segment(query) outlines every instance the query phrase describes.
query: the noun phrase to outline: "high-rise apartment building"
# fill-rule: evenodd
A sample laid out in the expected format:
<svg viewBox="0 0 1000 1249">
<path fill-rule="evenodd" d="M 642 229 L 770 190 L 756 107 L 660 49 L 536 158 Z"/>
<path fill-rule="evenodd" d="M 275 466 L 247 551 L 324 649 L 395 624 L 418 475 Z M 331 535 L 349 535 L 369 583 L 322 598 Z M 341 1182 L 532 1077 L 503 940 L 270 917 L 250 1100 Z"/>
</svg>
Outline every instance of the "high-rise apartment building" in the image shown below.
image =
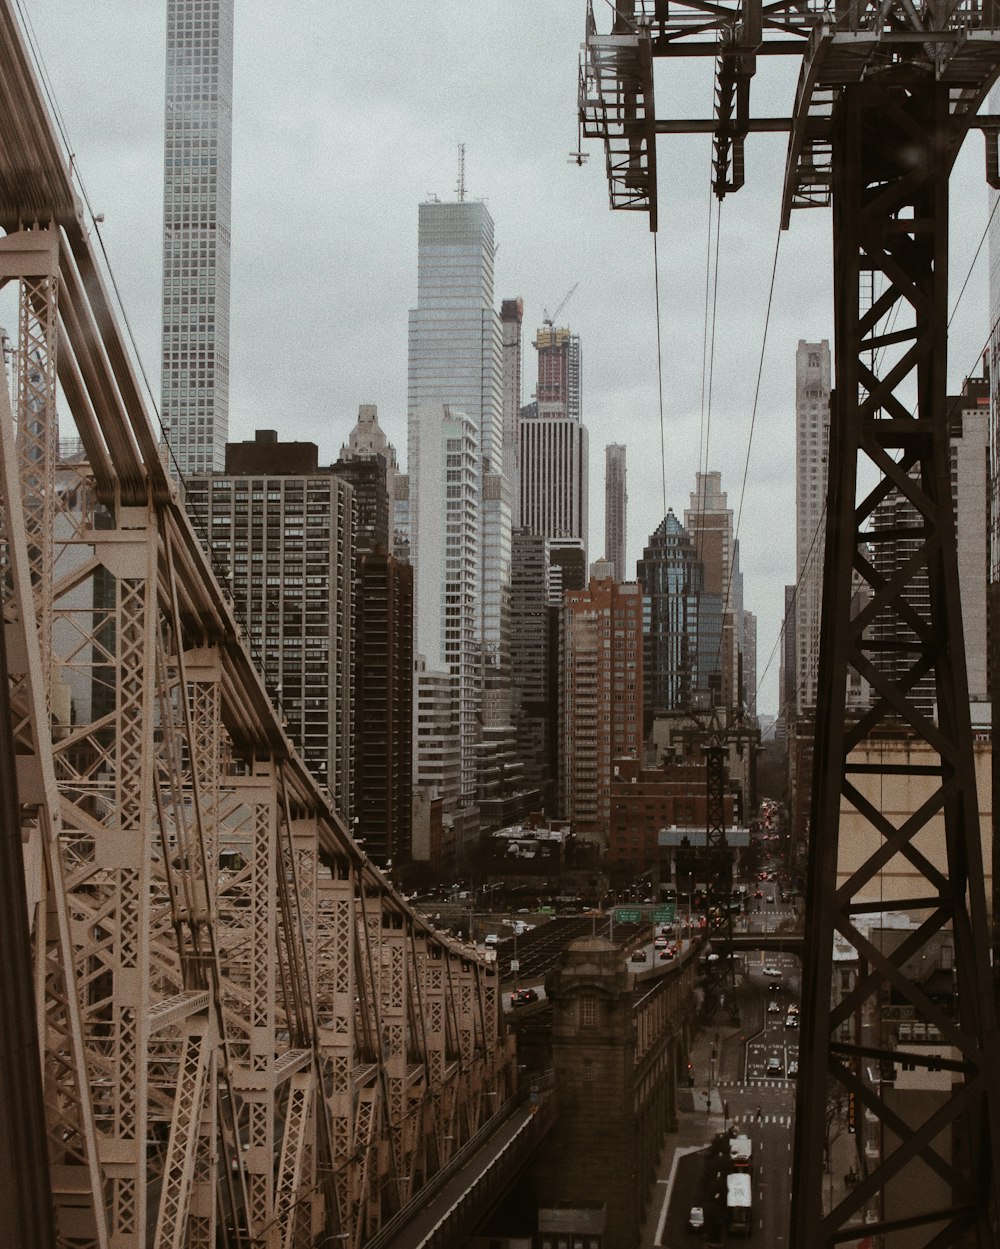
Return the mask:
<svg viewBox="0 0 1000 1249">
<path fill-rule="evenodd" d="M 384 541 L 381 531 L 375 535 L 376 541 L 386 544 L 393 554 L 399 554 L 395 549 L 395 529 L 396 483 L 399 473 L 396 451 L 378 422 L 377 405 L 363 404 L 359 406 L 357 421 L 340 452 L 340 462 L 350 462 L 380 459 L 384 462 L 385 489 L 387 502 L 387 529 Z"/>
<path fill-rule="evenodd" d="M 757 616 L 748 610 L 744 610 L 743 615 L 742 681 L 744 693 L 744 706 L 746 715 L 752 718 L 757 718 Z"/>
<path fill-rule="evenodd" d="M 556 743 L 558 666 L 558 603 L 553 604 L 550 586 L 550 557 L 548 539 L 517 528 L 513 533 L 511 599 L 511 703 L 519 757 L 524 765 L 526 783 L 539 787 L 548 798 L 557 772 Z"/>
<path fill-rule="evenodd" d="M 378 425 L 375 405 L 360 405 L 358 421 L 331 472 L 352 485 L 356 518 L 355 639 L 355 716 L 352 730 L 355 765 L 355 834 L 364 844 L 367 853 L 378 865 L 401 864 L 412 856 L 413 617 L 413 569 L 391 553 L 390 493 L 395 495 L 396 453 Z"/>
<path fill-rule="evenodd" d="M 222 469 L 228 432 L 232 92 L 234 0 L 167 0 L 166 108 L 165 113 L 161 418 L 177 469 L 184 476 Z"/>
<path fill-rule="evenodd" d="M 582 422 L 581 351 L 579 338 L 567 329 L 549 325 L 538 330 L 534 344 L 538 354 L 538 380 L 534 402 L 521 410 L 519 437 L 519 496 L 518 515 L 521 526 L 551 539 L 578 539 L 583 545 L 585 570 L 588 524 L 589 439 Z"/>
<path fill-rule="evenodd" d="M 729 710 L 738 707 L 740 585 L 738 581 L 738 553 L 735 539 L 732 510 L 728 506 L 727 495 L 721 488 L 721 472 L 696 473 L 696 487 L 689 497 L 689 505 L 684 514 L 684 527 L 693 539 L 695 556 L 702 566 L 702 583 L 699 608 L 699 655 L 696 697 L 701 705 L 715 705 Z"/>
<path fill-rule="evenodd" d="M 461 791 L 465 805 L 472 806 L 476 788 L 476 746 L 481 705 L 481 485 L 477 427 L 470 417 L 443 404 L 425 403 L 410 410 L 408 446 L 411 560 L 414 571 L 415 621 L 415 652 L 425 658 L 427 672 L 443 671 L 456 679 L 456 719 L 461 745 Z"/>
<path fill-rule="evenodd" d="M 328 470 L 318 469 L 318 450 L 314 443 L 280 443 L 274 431 L 258 431 L 254 442 L 228 445 L 224 472 L 190 476 L 187 488 L 187 507 L 208 539 L 213 564 L 231 586 L 238 616 L 245 624 L 252 649 L 268 688 L 280 706 L 290 735 L 319 782 L 328 788 L 335 804 L 347 820 L 353 818 L 354 744 L 352 739 L 353 707 L 355 521 L 352 487 Z"/>
<path fill-rule="evenodd" d="M 588 430 L 576 420 L 560 416 L 522 418 L 520 426 L 520 516 L 522 527 L 551 539 L 573 539 L 580 542 L 584 552 L 585 568 L 588 537 L 588 493 L 589 451 Z"/>
<path fill-rule="evenodd" d="M 828 340 L 811 343 L 800 339 L 796 352 L 796 610 L 796 715 L 801 716 L 816 706 L 825 537 L 825 514 L 830 415 L 831 360 Z"/>
<path fill-rule="evenodd" d="M 562 815 L 575 821 L 577 833 L 607 835 L 610 815 L 610 790 L 613 760 L 622 757 L 640 757 L 643 739 L 643 599 L 638 583 L 593 582 L 585 590 L 566 592 L 562 615 L 560 669 L 560 782 Z"/>
<path fill-rule="evenodd" d="M 579 336 L 571 333 L 568 328 L 546 325 L 538 330 L 534 343 L 537 353 L 538 372 L 535 399 L 540 417 L 565 417 L 578 422 L 582 420 L 582 353 Z"/>
<path fill-rule="evenodd" d="M 669 509 L 667 515 L 650 537 L 637 567 L 637 576 L 644 595 L 644 671 L 645 689 L 644 708 L 647 719 L 672 712 L 688 711 L 695 706 L 695 692 L 698 687 L 699 623 L 703 571 L 701 562 L 696 558 L 694 539 Z"/>
<path fill-rule="evenodd" d="M 414 671 L 413 632 L 413 570 L 380 546 L 361 550 L 357 561 L 355 649 L 355 705 L 354 730 L 356 831 L 371 859 L 382 867 L 391 861 L 396 867 L 412 858 L 413 691 Z"/>
<path fill-rule="evenodd" d="M 614 578 L 620 582 L 626 579 L 627 492 L 626 487 L 626 447 L 620 444 L 610 444 L 606 446 L 605 489 L 605 556 L 612 564 Z"/>
</svg>

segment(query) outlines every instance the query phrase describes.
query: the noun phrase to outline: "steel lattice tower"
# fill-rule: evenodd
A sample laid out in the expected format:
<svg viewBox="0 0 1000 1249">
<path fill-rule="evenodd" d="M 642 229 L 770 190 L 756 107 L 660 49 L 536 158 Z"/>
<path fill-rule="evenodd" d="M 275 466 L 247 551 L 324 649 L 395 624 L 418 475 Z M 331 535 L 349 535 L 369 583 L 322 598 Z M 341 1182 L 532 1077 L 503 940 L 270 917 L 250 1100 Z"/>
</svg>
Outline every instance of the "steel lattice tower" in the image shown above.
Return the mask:
<svg viewBox="0 0 1000 1249">
<path fill-rule="evenodd" d="M 789 131 L 782 224 L 793 208 L 833 205 L 837 389 L 833 403 L 806 930 L 792 1218 L 794 1249 L 815 1249 L 873 1236 L 883 1245 L 995 1245 L 1000 1091 L 986 908 L 951 496 L 946 386 L 948 179 L 955 157 L 970 127 L 987 132 L 987 176 L 997 185 L 996 119 L 976 117 L 1000 66 L 1000 16 L 994 3 L 785 4 L 618 1 L 610 34 L 600 34 L 589 8 L 580 100 L 583 134 L 604 139 L 612 207 L 647 212 L 656 229 L 656 135 L 671 132 L 709 132 L 715 142 L 714 189 L 720 197 L 743 185 L 745 137 L 753 131 Z M 711 56 L 716 64 L 716 105 L 712 118 L 656 119 L 652 61 L 673 56 Z M 888 1019 L 894 1011 L 935 1037 L 934 1052 L 908 1051 L 912 1068 L 950 1076 L 941 1095 L 901 1105 L 887 1078 L 896 1053 Z M 824 1114 L 841 1097 L 855 1117 L 858 1183 L 824 1209 Z M 796 103 L 789 117 L 752 117 L 749 85 L 764 54 L 802 56 Z M 870 523 L 878 503 L 895 494 L 909 501 L 908 558 L 892 575 L 882 576 L 870 547 L 902 536 Z M 927 993 L 915 968 L 944 933 L 954 949 L 955 991 L 952 1010 Z M 881 873 L 905 871 L 909 889 L 892 907 L 908 911 L 915 924 L 895 946 L 879 941 Z M 847 705 L 848 677 L 868 681 L 873 697 L 864 712 Z M 930 718 L 910 694 L 925 676 L 934 682 L 937 713 Z M 882 797 L 893 784 L 913 795 L 904 815 L 893 818 Z M 852 952 L 849 985 L 835 974 L 834 941 Z M 852 620 L 852 578 L 871 597 Z M 930 587 L 918 601 L 906 588 L 919 577 Z"/>
</svg>

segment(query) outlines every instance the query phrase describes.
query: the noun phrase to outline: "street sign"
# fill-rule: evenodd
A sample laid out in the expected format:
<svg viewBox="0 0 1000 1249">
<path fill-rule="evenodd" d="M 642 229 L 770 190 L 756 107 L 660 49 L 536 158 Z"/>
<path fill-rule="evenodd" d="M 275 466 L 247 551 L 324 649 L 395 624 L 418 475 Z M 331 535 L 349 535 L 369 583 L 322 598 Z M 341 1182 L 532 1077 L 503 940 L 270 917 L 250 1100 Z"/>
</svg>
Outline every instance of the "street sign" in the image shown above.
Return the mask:
<svg viewBox="0 0 1000 1249">
<path fill-rule="evenodd" d="M 642 911 L 638 908 L 630 908 L 620 907 L 615 909 L 615 922 L 620 924 L 633 923 L 640 923 L 642 919 Z"/>
<path fill-rule="evenodd" d="M 675 904 L 671 903 L 654 907 L 652 914 L 653 921 L 659 923 L 670 923 L 674 922 L 675 916 Z"/>
<path fill-rule="evenodd" d="M 519 972 L 519 960 L 514 959 L 510 961 L 510 972 Z"/>
</svg>

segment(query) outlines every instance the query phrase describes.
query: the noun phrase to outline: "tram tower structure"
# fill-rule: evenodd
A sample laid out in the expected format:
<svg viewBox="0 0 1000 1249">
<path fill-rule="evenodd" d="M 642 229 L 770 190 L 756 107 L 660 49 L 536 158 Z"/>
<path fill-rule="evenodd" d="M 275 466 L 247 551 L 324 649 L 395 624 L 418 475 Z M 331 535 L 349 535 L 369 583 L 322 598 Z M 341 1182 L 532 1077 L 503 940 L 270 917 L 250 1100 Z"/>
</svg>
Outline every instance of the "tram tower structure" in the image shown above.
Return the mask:
<svg viewBox="0 0 1000 1249">
<path fill-rule="evenodd" d="M 830 1247 L 869 1235 L 881 1245 L 997 1245 L 1000 1084 L 988 928 L 949 473 L 947 385 L 948 193 L 950 171 L 969 129 L 985 133 L 987 181 L 998 186 L 997 118 L 979 114 L 1000 69 L 1000 7 L 977 0 L 822 4 L 812 0 L 616 0 L 609 32 L 600 33 L 590 4 L 580 74 L 581 135 L 604 141 L 611 208 L 648 213 L 651 231 L 657 228 L 656 137 L 672 133 L 707 133 L 714 139 L 713 188 L 719 198 L 743 186 L 747 135 L 783 131 L 789 135 L 781 218 L 786 229 L 793 209 L 832 206 L 836 341 L 815 749 L 803 975 L 803 1021 L 797 1094 L 791 1242 L 795 1249 Z M 950 1094 L 902 1112 L 880 1077 L 898 1056 L 879 1021 L 889 1001 L 940 1039 L 939 1053 L 906 1053 L 916 1071 L 950 1072 Z M 712 117 L 656 117 L 653 63 L 671 57 L 711 57 L 717 86 Z M 824 1203 L 825 1117 L 830 1098 L 842 1098 L 868 1130 L 856 1134 L 858 1184 Z M 788 116 L 753 116 L 750 88 L 760 60 L 792 55 L 802 59 L 794 103 Z M 876 507 L 894 494 L 912 503 L 910 558 L 890 575 L 881 574 L 872 544 L 900 537 L 871 524 Z M 880 875 L 902 870 L 913 884 L 908 897 L 892 903 L 917 923 L 892 950 L 878 940 Z M 951 1009 L 932 999 L 911 969 L 944 935 L 954 946 L 955 992 Z M 882 782 L 907 786 L 921 797 L 904 817 L 882 808 Z M 846 705 L 849 675 L 869 681 L 873 698 L 863 711 Z M 935 684 L 936 715 L 926 715 L 910 694 L 928 674 Z M 834 942 L 851 953 L 851 985 L 835 979 Z M 851 618 L 852 576 L 871 592 L 864 609 Z M 906 589 L 921 576 L 931 589 L 917 606 Z M 853 821 L 852 856 L 846 867 L 843 814 Z M 914 1195 L 904 1210 L 885 1195 L 902 1187 Z M 884 752 L 879 744 L 902 737 L 908 749 Z"/>
</svg>

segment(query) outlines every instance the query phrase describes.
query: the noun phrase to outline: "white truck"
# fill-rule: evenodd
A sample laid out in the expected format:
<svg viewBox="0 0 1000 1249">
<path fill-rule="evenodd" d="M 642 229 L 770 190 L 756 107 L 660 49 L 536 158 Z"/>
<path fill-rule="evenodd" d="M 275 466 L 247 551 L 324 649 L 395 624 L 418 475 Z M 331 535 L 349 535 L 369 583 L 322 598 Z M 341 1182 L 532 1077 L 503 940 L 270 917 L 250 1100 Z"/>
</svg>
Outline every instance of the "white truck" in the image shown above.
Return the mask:
<svg viewBox="0 0 1000 1249">
<path fill-rule="evenodd" d="M 749 1170 L 752 1159 L 752 1141 L 748 1135 L 735 1135 L 730 1138 L 729 1147 L 730 1165 L 740 1170 Z"/>
</svg>

